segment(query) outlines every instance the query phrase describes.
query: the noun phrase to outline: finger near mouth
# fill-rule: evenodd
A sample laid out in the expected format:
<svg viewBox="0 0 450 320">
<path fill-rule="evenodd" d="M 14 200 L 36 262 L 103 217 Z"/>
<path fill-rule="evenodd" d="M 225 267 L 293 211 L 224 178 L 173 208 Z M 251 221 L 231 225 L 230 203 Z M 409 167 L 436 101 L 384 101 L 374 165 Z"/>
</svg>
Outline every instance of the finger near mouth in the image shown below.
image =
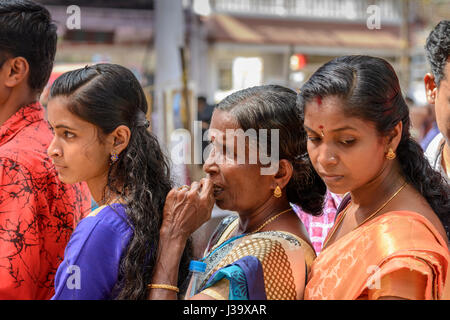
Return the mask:
<svg viewBox="0 0 450 320">
<path fill-rule="evenodd" d="M 218 196 L 219 194 L 223 192 L 224 189 L 220 187 L 216 186 L 214 186 L 213 189 L 214 196 Z"/>
</svg>

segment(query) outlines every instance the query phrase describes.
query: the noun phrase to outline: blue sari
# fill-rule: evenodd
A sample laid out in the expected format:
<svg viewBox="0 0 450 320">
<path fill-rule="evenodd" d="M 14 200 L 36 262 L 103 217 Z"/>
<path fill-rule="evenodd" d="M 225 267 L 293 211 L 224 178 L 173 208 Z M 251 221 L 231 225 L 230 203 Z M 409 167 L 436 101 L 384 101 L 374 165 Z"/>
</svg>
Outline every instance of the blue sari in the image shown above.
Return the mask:
<svg viewBox="0 0 450 320">
<path fill-rule="evenodd" d="M 215 272 L 207 282 L 203 289 L 204 290 L 213 286 L 223 279 L 227 279 L 230 285 L 228 300 L 265 300 L 267 299 L 264 288 L 264 281 L 262 265 L 256 257 L 252 256 L 246 256 L 227 266 Z"/>
</svg>

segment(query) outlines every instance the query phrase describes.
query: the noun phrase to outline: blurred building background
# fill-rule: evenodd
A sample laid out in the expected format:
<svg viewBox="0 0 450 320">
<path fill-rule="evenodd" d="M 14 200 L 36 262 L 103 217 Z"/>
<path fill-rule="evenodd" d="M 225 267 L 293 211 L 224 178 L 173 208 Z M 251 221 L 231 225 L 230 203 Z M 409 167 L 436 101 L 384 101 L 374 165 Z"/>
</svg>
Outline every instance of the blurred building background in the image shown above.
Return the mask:
<svg viewBox="0 0 450 320">
<path fill-rule="evenodd" d="M 150 56 L 153 49 L 153 2 L 146 0 L 114 0 L 110 1 L 104 0 L 36 0 L 48 8 L 58 27 L 59 40 L 56 60 L 56 64 L 73 63 L 77 64 L 82 63 L 111 62 L 122 64 L 132 69 L 140 78 L 144 85 L 154 82 L 152 76 L 154 68 L 154 61 Z M 80 7 L 80 28 L 69 29 L 66 22 L 73 15 L 67 10 L 73 5 Z"/>
<path fill-rule="evenodd" d="M 365 54 L 383 57 L 392 63 L 400 79 L 405 97 L 409 95 L 411 107 L 426 105 L 422 78 L 429 68 L 426 62 L 423 49 L 427 35 L 438 21 L 450 18 L 450 0 L 37 0 L 50 10 L 58 26 L 59 41 L 55 69 L 64 70 L 73 66 L 101 62 L 119 63 L 133 70 L 145 89 L 151 108 L 148 116 L 152 119 L 153 129 L 163 143 L 170 148 L 172 132 L 183 127 L 192 133 L 196 130 L 191 122 L 197 119 L 197 97 L 204 96 L 210 105 L 216 103 L 230 93 L 250 86 L 264 84 L 278 84 L 298 89 L 319 66 L 337 56 L 349 54 Z M 72 4 L 80 7 L 80 28 L 71 29 L 67 22 L 73 15 L 68 9 Z M 196 174 L 189 168 L 183 173 L 188 178 Z M 195 154 L 201 147 L 189 145 Z"/>
</svg>

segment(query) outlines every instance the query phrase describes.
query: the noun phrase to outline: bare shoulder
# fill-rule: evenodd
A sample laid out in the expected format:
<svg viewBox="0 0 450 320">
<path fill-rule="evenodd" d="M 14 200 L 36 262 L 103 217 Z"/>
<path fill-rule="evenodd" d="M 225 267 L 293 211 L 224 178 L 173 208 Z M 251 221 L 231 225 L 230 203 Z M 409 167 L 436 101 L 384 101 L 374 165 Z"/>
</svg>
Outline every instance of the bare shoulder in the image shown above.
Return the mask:
<svg viewBox="0 0 450 320">
<path fill-rule="evenodd" d="M 279 219 L 279 221 L 275 221 L 272 226 L 273 230 L 288 232 L 300 238 L 306 242 L 309 246 L 313 247 L 312 243 L 311 243 L 309 235 L 305 227 L 299 217 L 293 211 L 290 215 L 286 215 L 283 219 Z"/>
</svg>

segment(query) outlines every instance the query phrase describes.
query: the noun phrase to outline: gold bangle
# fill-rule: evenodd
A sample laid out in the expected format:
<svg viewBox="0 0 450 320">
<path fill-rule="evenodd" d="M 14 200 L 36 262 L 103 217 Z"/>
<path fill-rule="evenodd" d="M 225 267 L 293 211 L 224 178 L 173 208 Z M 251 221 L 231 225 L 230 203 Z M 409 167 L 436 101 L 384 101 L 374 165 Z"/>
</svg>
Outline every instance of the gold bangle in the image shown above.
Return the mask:
<svg viewBox="0 0 450 320">
<path fill-rule="evenodd" d="M 164 284 L 147 284 L 148 288 L 153 289 L 164 289 L 174 291 L 177 293 L 179 293 L 179 288 L 175 286 Z"/>
</svg>

